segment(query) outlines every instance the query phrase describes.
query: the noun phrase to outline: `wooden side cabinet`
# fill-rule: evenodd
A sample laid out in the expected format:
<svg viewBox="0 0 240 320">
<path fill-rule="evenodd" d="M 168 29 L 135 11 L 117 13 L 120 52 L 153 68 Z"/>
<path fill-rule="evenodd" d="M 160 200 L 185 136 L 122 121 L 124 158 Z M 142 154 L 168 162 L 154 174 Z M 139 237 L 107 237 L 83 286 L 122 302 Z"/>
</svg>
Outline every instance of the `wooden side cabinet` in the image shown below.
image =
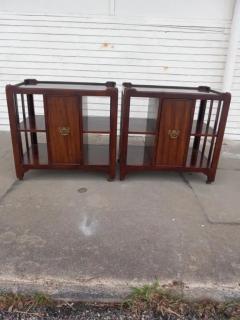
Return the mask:
<svg viewBox="0 0 240 320">
<path fill-rule="evenodd" d="M 231 97 L 230 93 L 223 93 L 212 90 L 208 87 L 176 87 L 154 86 L 134 85 L 130 83 L 124 83 L 122 97 L 120 150 L 119 154 L 120 170 L 120 179 L 124 179 L 127 173 L 134 171 L 149 170 L 167 170 L 201 172 L 207 176 L 207 182 L 210 183 L 214 181 L 224 134 Z"/>
<path fill-rule="evenodd" d="M 116 156 L 117 114 L 118 92 L 114 82 L 100 83 L 45 82 L 29 79 L 15 85 L 6 85 L 6 91 L 14 155 L 17 178 L 22 179 L 25 172 L 31 169 L 43 169 L 47 168 L 66 169 L 99 170 L 108 173 L 110 181 L 115 178 Z"/>
</svg>

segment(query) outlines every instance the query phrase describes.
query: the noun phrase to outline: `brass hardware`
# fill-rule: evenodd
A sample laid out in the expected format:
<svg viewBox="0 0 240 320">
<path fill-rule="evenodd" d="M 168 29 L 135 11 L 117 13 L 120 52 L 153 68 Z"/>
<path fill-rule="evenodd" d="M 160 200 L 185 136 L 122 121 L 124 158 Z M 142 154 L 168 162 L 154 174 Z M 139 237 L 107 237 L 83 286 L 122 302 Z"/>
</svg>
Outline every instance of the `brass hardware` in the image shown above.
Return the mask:
<svg viewBox="0 0 240 320">
<path fill-rule="evenodd" d="M 70 133 L 70 128 L 68 127 L 60 127 L 58 128 L 60 135 L 65 136 L 69 135 Z"/>
<path fill-rule="evenodd" d="M 170 130 L 169 129 L 168 134 L 171 139 L 177 139 L 180 134 L 180 130 L 174 130 L 176 129 L 172 130 Z"/>
</svg>

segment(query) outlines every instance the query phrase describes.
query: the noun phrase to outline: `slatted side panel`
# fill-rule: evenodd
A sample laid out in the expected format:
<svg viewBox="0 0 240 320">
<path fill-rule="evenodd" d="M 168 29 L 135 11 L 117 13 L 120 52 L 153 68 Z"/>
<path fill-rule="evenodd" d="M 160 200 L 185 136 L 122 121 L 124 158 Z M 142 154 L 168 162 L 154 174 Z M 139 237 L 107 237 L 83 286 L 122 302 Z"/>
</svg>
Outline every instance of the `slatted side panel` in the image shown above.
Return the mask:
<svg viewBox="0 0 240 320">
<path fill-rule="evenodd" d="M 228 127 L 226 131 L 228 137 L 235 140 L 240 140 L 240 38 L 239 40 L 238 51 L 236 65 L 233 81 L 232 90 L 232 101 L 230 110 L 229 114 L 229 118 Z"/>
<path fill-rule="evenodd" d="M 156 22 L 126 19 L 111 17 L 102 18 L 67 16 L 53 16 L 13 14 L 1 13 L 0 19 L 0 129 L 9 129 L 4 89 L 6 84 L 18 82 L 25 78 L 36 78 L 40 80 L 87 81 L 102 81 L 115 80 L 120 88 L 122 81 L 129 81 L 142 84 L 184 85 L 188 86 L 208 85 L 216 89 L 221 89 L 223 72 L 229 33 L 229 21 L 224 21 L 209 25 L 205 22 L 202 26 L 197 23 L 179 23 L 173 25 L 174 21 Z M 101 114 L 100 110 L 103 106 L 96 100 L 91 99 L 90 113 Z M 228 123 L 230 129 L 235 118 L 231 117 L 232 120 Z"/>
</svg>

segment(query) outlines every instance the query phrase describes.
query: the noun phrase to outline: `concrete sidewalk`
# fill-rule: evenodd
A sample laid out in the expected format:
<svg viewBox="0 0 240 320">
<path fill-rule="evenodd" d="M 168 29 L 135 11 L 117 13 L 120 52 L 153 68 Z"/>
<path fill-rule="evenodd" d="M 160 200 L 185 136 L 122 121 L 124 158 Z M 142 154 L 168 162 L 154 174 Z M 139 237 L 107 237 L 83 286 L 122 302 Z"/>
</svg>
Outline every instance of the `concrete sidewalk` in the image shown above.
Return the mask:
<svg viewBox="0 0 240 320">
<path fill-rule="evenodd" d="M 209 294 L 216 297 L 231 296 L 240 296 L 240 143 L 229 143 L 224 146 L 221 161 L 215 183 L 211 185 L 205 185 L 205 176 L 196 174 L 158 173 L 146 173 L 130 174 L 125 181 L 106 182 L 106 176 L 98 173 L 85 173 L 73 171 L 33 171 L 26 174 L 23 182 L 16 181 L 12 158 L 12 152 L 8 133 L 0 133 L 0 289 L 38 290 L 62 296 L 75 297 L 84 299 L 97 298 L 105 299 L 118 298 L 127 292 L 132 285 L 139 285 L 159 279 L 163 284 L 174 280 L 186 283 L 188 287 L 185 291 L 201 294 Z"/>
</svg>

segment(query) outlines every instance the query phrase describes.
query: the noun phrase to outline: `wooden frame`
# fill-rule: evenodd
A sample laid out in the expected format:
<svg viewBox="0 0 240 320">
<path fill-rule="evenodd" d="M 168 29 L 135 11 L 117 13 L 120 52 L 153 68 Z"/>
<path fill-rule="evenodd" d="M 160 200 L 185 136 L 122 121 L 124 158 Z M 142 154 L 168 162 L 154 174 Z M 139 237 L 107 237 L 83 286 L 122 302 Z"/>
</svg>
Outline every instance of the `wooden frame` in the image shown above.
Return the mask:
<svg viewBox="0 0 240 320">
<path fill-rule="evenodd" d="M 207 183 L 214 182 L 221 149 L 231 98 L 230 93 L 222 93 L 203 86 L 195 87 L 154 86 L 144 85 L 136 85 L 129 83 L 124 83 L 123 87 L 121 113 L 121 128 L 119 158 L 120 166 L 120 179 L 123 180 L 127 173 L 136 171 L 151 170 L 172 170 L 177 171 L 200 172 L 207 176 Z M 130 112 L 135 98 L 142 99 L 155 99 L 156 118 L 152 119 L 147 117 L 143 119 L 137 118 L 131 118 Z M 140 147 L 135 145 L 131 140 L 132 136 L 145 136 L 144 145 Z M 141 124 L 145 121 L 145 127 Z M 151 129 L 153 122 L 155 127 Z M 149 141 L 152 141 L 149 147 Z M 140 154 L 138 159 L 135 158 Z"/>
<path fill-rule="evenodd" d="M 114 82 L 99 83 L 38 81 L 34 79 L 27 79 L 23 82 L 15 85 L 6 85 L 6 92 L 11 132 L 16 172 L 18 179 L 23 179 L 24 173 L 31 169 L 66 169 L 97 170 L 106 172 L 109 176 L 109 181 L 115 179 L 116 161 L 117 112 L 118 96 L 118 92 Z M 109 97 L 109 117 L 84 117 L 82 114 L 82 101 L 84 96 L 91 97 Z M 84 136 L 91 135 L 105 136 L 108 141 L 106 145 L 84 143 Z M 43 97 L 43 105 L 44 115 L 36 115 L 37 108 L 34 100 L 36 95 Z M 38 141 L 42 134 L 46 139 L 46 143 L 42 144 Z M 62 126 L 58 128 L 60 132 L 56 132 L 57 125 L 65 123 L 64 121 L 68 122 L 68 126 Z M 49 114 L 50 110 L 54 112 L 50 118 Z M 55 148 L 55 154 L 53 159 L 53 145 Z M 80 150 L 82 154 L 78 156 Z M 57 97 L 51 99 L 48 97 Z M 59 133 L 61 137 L 56 136 Z"/>
</svg>

